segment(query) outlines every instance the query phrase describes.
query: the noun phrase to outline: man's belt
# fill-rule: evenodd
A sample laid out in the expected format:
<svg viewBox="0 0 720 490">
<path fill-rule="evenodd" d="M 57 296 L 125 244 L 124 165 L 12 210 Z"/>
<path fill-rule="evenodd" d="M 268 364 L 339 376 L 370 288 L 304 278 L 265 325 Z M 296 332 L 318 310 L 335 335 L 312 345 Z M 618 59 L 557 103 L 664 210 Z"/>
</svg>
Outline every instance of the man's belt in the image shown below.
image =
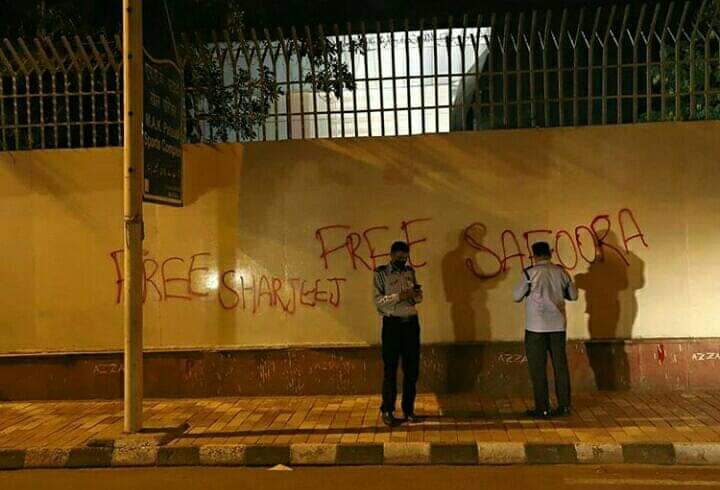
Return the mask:
<svg viewBox="0 0 720 490">
<path fill-rule="evenodd" d="M 402 316 L 386 315 L 385 318 L 402 323 L 405 323 L 410 322 L 414 320 L 419 316 L 415 315 L 407 316 Z"/>
</svg>

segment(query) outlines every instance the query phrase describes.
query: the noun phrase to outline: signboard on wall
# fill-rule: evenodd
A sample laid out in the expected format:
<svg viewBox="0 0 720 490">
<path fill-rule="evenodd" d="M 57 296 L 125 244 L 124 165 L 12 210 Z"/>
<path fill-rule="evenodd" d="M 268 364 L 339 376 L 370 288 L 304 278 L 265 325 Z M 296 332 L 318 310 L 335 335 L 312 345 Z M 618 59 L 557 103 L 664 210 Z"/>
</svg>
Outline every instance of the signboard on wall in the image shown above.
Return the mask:
<svg viewBox="0 0 720 490">
<path fill-rule="evenodd" d="M 184 100 L 183 77 L 177 61 L 177 52 L 168 8 L 165 0 L 145 0 L 143 4 L 144 68 L 144 107 L 143 122 L 144 144 L 144 201 L 177 206 L 183 206 L 182 182 L 182 145 L 184 138 Z"/>
</svg>

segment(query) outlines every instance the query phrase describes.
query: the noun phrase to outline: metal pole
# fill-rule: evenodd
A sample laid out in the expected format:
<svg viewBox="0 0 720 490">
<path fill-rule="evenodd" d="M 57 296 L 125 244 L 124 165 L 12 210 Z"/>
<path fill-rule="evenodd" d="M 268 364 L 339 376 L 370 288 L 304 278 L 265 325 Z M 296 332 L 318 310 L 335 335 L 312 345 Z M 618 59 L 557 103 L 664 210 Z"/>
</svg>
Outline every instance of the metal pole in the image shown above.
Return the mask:
<svg viewBox="0 0 720 490">
<path fill-rule="evenodd" d="M 124 187 L 124 314 L 124 430 L 128 433 L 138 433 L 142 428 L 143 370 L 143 315 L 141 291 L 143 277 L 142 264 L 143 218 L 142 212 L 143 190 L 143 136 L 142 131 L 143 99 L 142 0 L 123 0 L 124 108 L 124 145 L 123 150 Z"/>
</svg>

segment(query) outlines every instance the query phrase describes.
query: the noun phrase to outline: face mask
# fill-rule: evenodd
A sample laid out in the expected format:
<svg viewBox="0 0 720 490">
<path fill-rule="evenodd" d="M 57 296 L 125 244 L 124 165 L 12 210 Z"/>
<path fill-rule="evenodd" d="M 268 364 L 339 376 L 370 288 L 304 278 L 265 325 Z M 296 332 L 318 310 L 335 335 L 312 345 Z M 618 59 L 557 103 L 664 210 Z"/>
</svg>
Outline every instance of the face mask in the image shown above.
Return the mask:
<svg viewBox="0 0 720 490">
<path fill-rule="evenodd" d="M 397 259 L 393 261 L 393 265 L 397 268 L 402 268 L 404 267 L 406 263 L 406 259 Z"/>
</svg>

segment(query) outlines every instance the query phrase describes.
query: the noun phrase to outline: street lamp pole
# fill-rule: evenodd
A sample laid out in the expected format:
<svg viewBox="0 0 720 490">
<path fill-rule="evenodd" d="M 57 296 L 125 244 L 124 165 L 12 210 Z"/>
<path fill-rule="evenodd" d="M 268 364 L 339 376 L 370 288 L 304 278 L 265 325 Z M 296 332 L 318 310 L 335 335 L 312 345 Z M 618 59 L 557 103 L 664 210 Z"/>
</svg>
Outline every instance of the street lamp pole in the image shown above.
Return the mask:
<svg viewBox="0 0 720 490">
<path fill-rule="evenodd" d="M 143 225 L 143 154 L 144 150 L 142 125 L 143 111 L 143 63 L 142 0 L 123 0 L 123 21 L 124 129 L 123 161 L 124 173 L 124 278 L 123 286 L 124 308 L 124 432 L 137 434 L 142 428 L 143 374 L 143 314 L 142 291 L 143 272 L 142 257 Z"/>
</svg>

